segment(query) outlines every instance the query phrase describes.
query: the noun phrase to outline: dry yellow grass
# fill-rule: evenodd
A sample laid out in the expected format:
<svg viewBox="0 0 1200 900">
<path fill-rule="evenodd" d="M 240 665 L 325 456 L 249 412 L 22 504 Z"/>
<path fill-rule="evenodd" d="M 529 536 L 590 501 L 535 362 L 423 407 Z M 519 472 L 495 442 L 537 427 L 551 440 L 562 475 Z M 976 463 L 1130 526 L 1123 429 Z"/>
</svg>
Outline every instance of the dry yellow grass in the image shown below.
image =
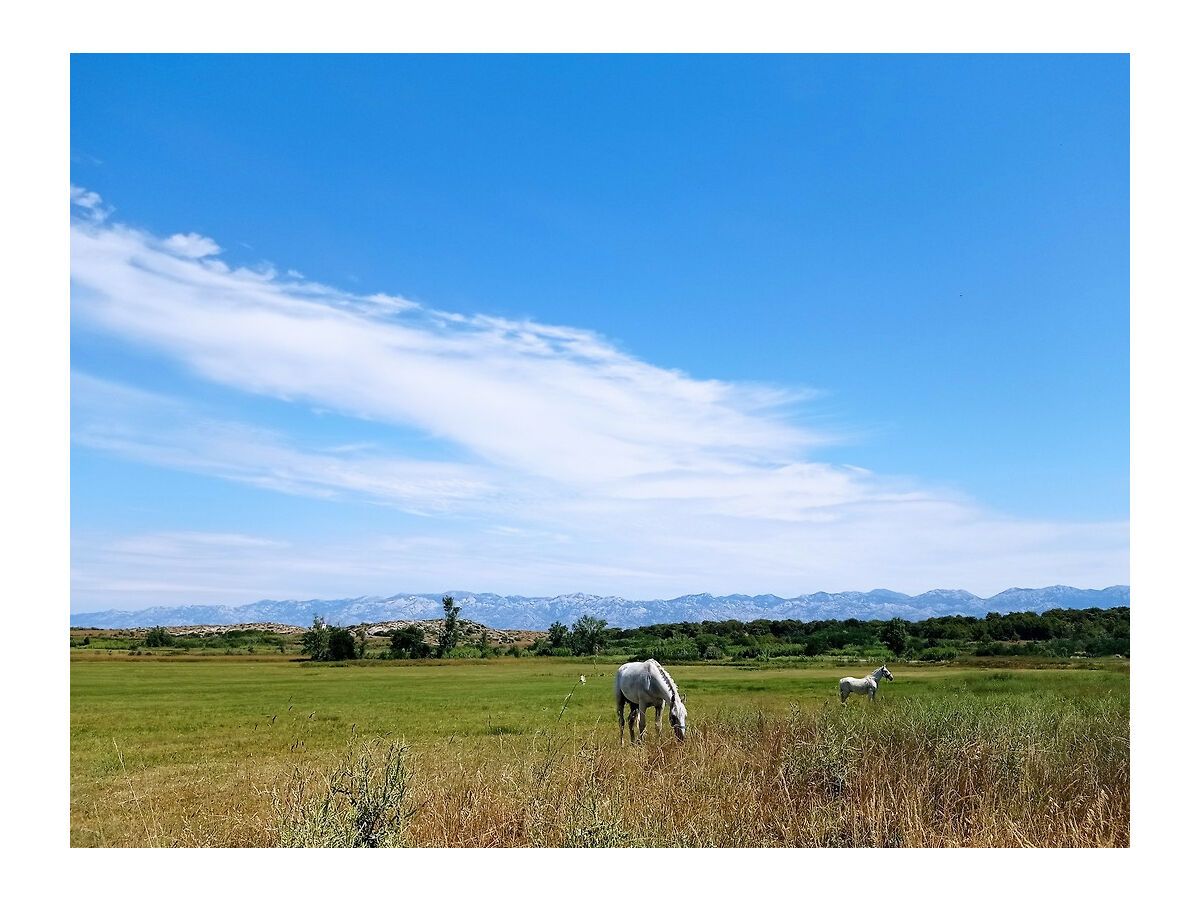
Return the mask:
<svg viewBox="0 0 1200 900">
<path fill-rule="evenodd" d="M 1096 719 L 1075 709 L 1022 714 L 1001 708 L 973 711 L 955 704 L 925 704 L 919 709 L 795 709 L 789 717 L 763 716 L 704 723 L 681 745 L 669 739 L 621 749 L 611 735 L 563 738 L 549 751 L 517 747 L 505 754 L 426 760 L 423 777 L 414 777 L 416 813 L 406 839 L 417 846 L 674 846 L 697 847 L 906 846 L 910 847 L 1127 846 L 1129 841 L 1128 733 L 1118 715 Z"/>
</svg>

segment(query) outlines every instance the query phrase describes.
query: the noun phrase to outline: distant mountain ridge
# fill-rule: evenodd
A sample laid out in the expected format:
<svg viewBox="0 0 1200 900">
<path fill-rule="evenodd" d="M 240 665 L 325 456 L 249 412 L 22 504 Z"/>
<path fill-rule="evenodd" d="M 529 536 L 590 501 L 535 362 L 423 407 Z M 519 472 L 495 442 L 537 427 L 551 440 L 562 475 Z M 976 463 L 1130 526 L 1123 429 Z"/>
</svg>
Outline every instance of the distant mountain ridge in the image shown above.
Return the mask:
<svg viewBox="0 0 1200 900">
<path fill-rule="evenodd" d="M 505 596 L 467 591 L 448 591 L 430 594 L 398 594 L 385 598 L 367 596 L 334 600 L 282 601 L 265 600 L 241 606 L 213 606 L 153 607 L 136 611 L 113 610 L 70 614 L 71 627 L 116 628 L 192 625 L 221 625 L 256 622 L 309 626 L 317 615 L 331 624 L 346 625 L 401 620 L 423 620 L 442 617 L 442 597 L 448 593 L 461 608 L 461 617 L 499 629 L 545 630 L 556 620 L 569 625 L 583 614 L 606 620 L 609 626 L 627 628 L 651 624 L 711 620 L 795 619 L 804 621 L 853 618 L 917 620 L 946 615 L 984 616 L 988 612 L 1041 612 L 1055 608 L 1110 608 L 1129 605 L 1130 587 L 1119 585 L 1097 590 L 1058 585 L 1041 588 L 1010 588 L 986 600 L 963 590 L 933 590 L 914 596 L 882 589 L 865 592 L 814 593 L 785 599 L 772 594 L 714 596 L 708 593 L 685 595 L 668 600 L 632 601 L 619 597 L 578 593 L 546 597 Z"/>
</svg>

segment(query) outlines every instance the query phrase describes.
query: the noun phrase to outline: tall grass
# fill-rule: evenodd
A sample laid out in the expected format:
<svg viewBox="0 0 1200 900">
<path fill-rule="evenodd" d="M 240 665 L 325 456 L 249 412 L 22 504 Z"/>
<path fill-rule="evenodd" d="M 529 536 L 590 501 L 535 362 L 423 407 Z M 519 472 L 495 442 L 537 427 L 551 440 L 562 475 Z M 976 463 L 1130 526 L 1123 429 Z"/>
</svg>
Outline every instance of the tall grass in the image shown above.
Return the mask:
<svg viewBox="0 0 1200 900">
<path fill-rule="evenodd" d="M 706 720 L 681 745 L 669 737 L 622 749 L 613 733 L 575 735 L 561 747 L 549 740 L 513 744 L 497 754 L 429 757 L 411 779 L 415 812 L 405 820 L 404 842 L 420 846 L 687 847 L 856 846 L 897 847 L 1128 846 L 1129 836 L 1128 714 L 1120 704 L 1094 701 L 1016 706 L 979 704 L 963 696 L 888 705 L 794 707 L 786 717 L 751 713 Z"/>
</svg>

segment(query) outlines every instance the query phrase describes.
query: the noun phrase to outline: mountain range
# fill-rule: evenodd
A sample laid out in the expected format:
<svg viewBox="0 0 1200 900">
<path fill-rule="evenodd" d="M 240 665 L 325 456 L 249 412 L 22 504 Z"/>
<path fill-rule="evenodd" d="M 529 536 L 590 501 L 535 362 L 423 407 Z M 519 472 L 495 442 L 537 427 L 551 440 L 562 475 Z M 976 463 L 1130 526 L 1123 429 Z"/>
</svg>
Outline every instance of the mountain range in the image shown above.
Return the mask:
<svg viewBox="0 0 1200 900">
<path fill-rule="evenodd" d="M 1097 591 L 1060 585 L 1041 588 L 1012 588 L 985 599 L 963 590 L 933 590 L 914 596 L 882 589 L 862 592 L 817 593 L 788 598 L 772 595 L 732 595 L 690 594 L 667 600 L 632 601 L 619 597 L 578 593 L 546 597 L 505 596 L 456 590 L 430 594 L 397 594 L 387 598 L 371 596 L 333 600 L 281 601 L 264 600 L 241 606 L 160 606 L 134 611 L 111 610 L 70 614 L 71 627 L 114 628 L 189 625 L 224 625 L 265 622 L 309 626 L 316 615 L 335 625 L 442 618 L 442 597 L 448 593 L 461 608 L 460 617 L 498 629 L 544 630 L 557 620 L 569 625 L 584 614 L 605 620 L 609 626 L 626 628 L 663 623 L 712 620 L 794 619 L 804 621 L 851 618 L 884 620 L 898 617 L 910 621 L 949 615 L 983 616 L 990 612 L 1043 611 L 1056 608 L 1110 608 L 1129 605 L 1129 586 L 1111 586 Z"/>
</svg>

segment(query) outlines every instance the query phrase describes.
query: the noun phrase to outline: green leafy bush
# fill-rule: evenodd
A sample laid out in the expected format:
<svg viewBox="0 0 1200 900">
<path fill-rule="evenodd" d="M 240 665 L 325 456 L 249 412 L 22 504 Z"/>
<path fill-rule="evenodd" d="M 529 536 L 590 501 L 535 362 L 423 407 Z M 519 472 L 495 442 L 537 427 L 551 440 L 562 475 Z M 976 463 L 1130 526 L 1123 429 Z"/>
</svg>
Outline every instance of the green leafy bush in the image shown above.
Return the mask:
<svg viewBox="0 0 1200 900">
<path fill-rule="evenodd" d="M 394 659 L 416 658 L 426 658 L 432 655 L 433 649 L 425 642 L 423 630 L 415 625 L 409 625 L 404 628 L 391 631 L 389 655 Z"/>
<path fill-rule="evenodd" d="M 161 626 L 157 626 L 148 630 L 143 642 L 144 646 L 149 647 L 167 647 L 175 645 L 175 638 Z"/>
</svg>

